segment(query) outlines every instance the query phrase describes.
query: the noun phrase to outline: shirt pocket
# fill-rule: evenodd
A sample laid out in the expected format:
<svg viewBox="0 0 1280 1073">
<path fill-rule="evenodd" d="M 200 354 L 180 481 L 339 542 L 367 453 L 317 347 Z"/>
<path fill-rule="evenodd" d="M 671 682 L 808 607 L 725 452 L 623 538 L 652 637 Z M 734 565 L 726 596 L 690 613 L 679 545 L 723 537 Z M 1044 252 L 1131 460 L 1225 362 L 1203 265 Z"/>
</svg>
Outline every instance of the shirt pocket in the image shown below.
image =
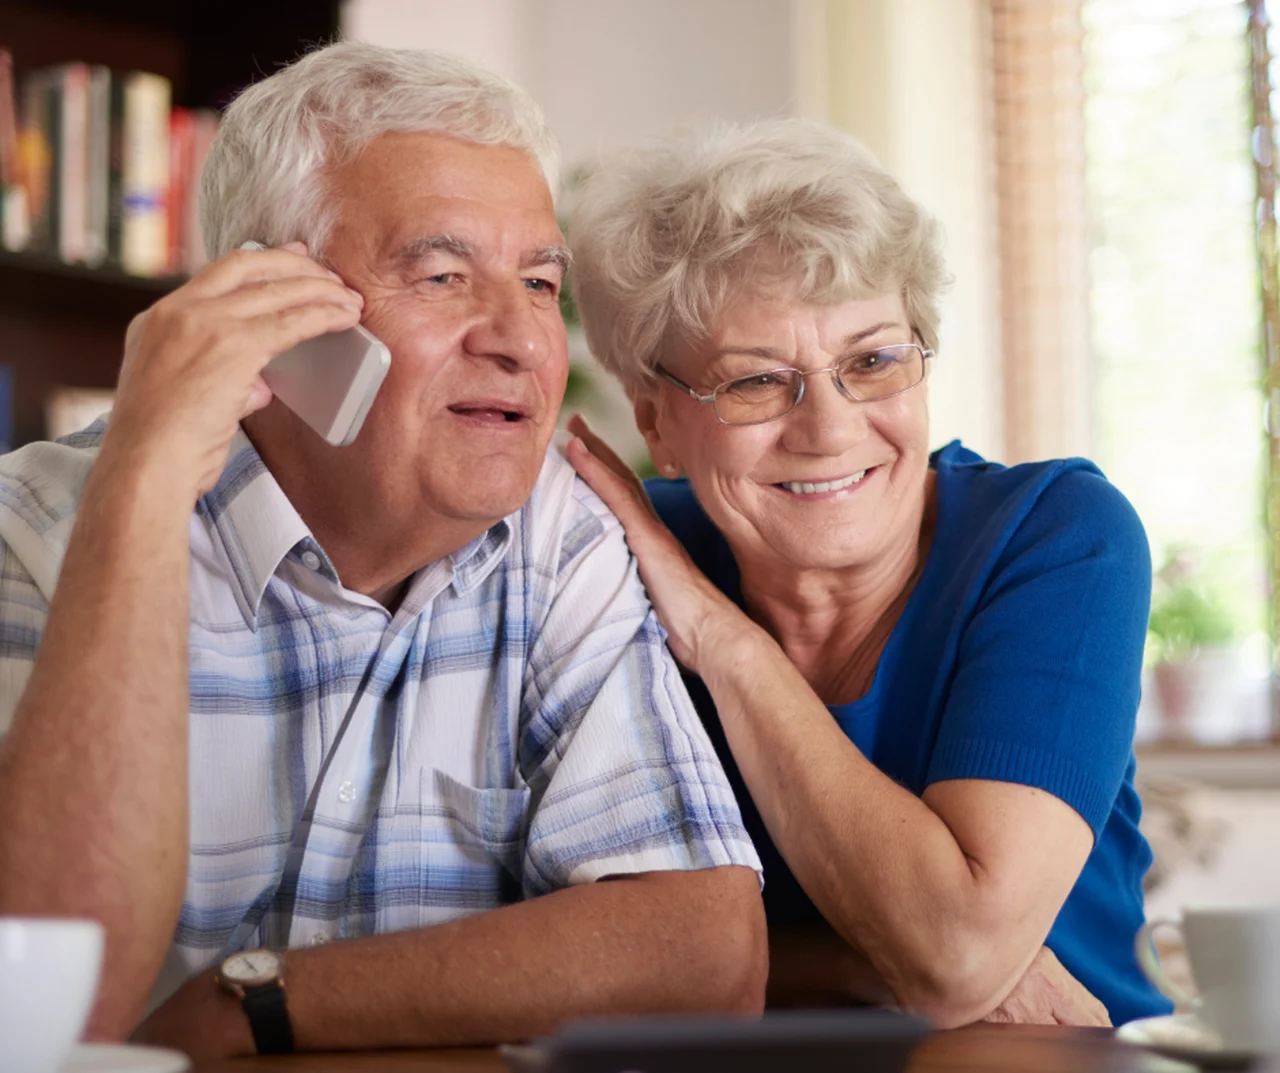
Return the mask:
<svg viewBox="0 0 1280 1073">
<path fill-rule="evenodd" d="M 524 851 L 530 817 L 531 793 L 527 787 L 483 788 L 468 785 L 444 771 L 435 768 L 422 770 L 422 793 L 424 801 L 431 801 L 431 810 L 450 831 L 450 837 L 464 858 L 473 866 L 482 870 L 486 866 L 499 869 L 506 875 L 491 877 L 505 888 L 514 883 L 514 893 L 519 891 L 522 879 Z M 515 898 L 509 895 L 500 899 L 504 902 Z"/>
</svg>

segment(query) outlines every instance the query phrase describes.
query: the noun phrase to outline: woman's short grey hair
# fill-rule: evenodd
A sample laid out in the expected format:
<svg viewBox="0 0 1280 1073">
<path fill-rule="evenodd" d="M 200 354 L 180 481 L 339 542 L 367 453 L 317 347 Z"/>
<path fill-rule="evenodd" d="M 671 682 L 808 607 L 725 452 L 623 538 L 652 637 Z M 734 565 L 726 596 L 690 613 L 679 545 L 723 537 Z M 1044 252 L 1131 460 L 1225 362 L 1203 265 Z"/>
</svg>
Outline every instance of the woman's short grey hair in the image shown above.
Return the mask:
<svg viewBox="0 0 1280 1073">
<path fill-rule="evenodd" d="M 575 195 L 567 231 L 574 256 L 573 289 L 589 345 L 597 359 L 631 388 L 647 382 L 667 345 L 677 339 L 698 344 L 727 304 L 755 291 L 783 285 L 801 301 L 832 304 L 901 290 L 910 324 L 926 347 L 937 347 L 940 295 L 947 282 L 939 228 L 855 138 L 816 123 L 785 119 L 722 127 L 703 135 L 684 134 L 606 162 L 588 176 Z"/>
<path fill-rule="evenodd" d="M 525 91 L 468 60 L 440 52 L 392 49 L 356 42 L 342 42 L 318 49 L 241 93 L 227 109 L 211 147 L 201 180 L 201 224 L 207 254 L 214 258 L 252 238 L 272 247 L 301 239 L 319 256 L 335 222 L 324 184 L 327 172 L 356 158 L 377 135 L 394 132 L 436 133 L 479 144 L 505 146 L 526 152 L 536 160 L 553 192 L 558 180 L 558 148 L 539 107 Z"/>
</svg>

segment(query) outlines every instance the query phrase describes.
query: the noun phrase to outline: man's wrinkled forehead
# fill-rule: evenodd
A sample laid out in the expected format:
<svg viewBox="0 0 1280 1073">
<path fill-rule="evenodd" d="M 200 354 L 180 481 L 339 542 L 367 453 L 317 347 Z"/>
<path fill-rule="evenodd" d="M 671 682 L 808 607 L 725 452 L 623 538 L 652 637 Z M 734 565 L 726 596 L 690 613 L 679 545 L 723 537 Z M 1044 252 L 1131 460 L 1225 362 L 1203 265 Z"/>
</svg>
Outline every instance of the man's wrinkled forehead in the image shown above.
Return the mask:
<svg viewBox="0 0 1280 1073">
<path fill-rule="evenodd" d="M 522 150 L 502 145 L 480 144 L 434 133 L 414 132 L 394 132 L 377 135 L 350 159 L 331 165 L 327 173 L 330 187 L 343 198 L 362 202 L 373 194 L 470 199 L 485 202 L 500 200 L 514 209 L 550 212 L 554 217 L 554 199 L 537 158 Z"/>
</svg>

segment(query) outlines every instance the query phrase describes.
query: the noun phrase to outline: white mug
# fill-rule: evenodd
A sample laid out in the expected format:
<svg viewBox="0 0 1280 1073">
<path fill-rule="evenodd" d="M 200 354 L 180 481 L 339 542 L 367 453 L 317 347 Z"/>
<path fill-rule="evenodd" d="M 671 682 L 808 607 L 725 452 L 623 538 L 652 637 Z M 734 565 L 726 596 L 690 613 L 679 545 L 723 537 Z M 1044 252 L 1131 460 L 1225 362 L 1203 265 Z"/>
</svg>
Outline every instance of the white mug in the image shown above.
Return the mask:
<svg viewBox="0 0 1280 1073">
<path fill-rule="evenodd" d="M 1178 1005 L 1190 1009 L 1219 1034 L 1226 1049 L 1254 1052 L 1280 1053 L 1280 904 L 1245 906 L 1201 906 L 1184 908 L 1181 923 L 1165 919 L 1152 920 L 1141 928 L 1135 945 L 1139 964 L 1151 982 Z M 1177 929 L 1182 934 L 1199 995 L 1192 995 L 1170 979 L 1160 966 L 1152 943 L 1153 934 L 1162 927 Z"/>
<path fill-rule="evenodd" d="M 102 956 L 104 937 L 102 925 L 92 920 L 0 917 L 0 1069 L 37 1073 L 54 1073 L 62 1066 L 81 1035 L 96 992 Z"/>
</svg>

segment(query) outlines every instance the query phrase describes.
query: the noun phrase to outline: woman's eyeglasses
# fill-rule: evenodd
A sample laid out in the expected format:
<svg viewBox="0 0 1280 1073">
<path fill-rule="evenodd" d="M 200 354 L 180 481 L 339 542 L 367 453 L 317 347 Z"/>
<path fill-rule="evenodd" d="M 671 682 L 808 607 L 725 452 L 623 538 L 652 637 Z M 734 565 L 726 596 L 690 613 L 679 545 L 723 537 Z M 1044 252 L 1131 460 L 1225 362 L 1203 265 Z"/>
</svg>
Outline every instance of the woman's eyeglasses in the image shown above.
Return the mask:
<svg viewBox="0 0 1280 1073">
<path fill-rule="evenodd" d="M 806 377 L 829 372 L 838 390 L 851 402 L 872 402 L 885 400 L 915 387 L 923 380 L 927 361 L 934 357 L 934 351 L 915 344 L 894 344 L 850 355 L 833 366 L 805 372 L 791 367 L 774 369 L 726 381 L 716 386 L 710 394 L 702 394 L 658 365 L 654 371 L 701 403 L 712 404 L 718 421 L 728 425 L 747 425 L 764 423 L 787 415 L 803 400 Z"/>
</svg>

